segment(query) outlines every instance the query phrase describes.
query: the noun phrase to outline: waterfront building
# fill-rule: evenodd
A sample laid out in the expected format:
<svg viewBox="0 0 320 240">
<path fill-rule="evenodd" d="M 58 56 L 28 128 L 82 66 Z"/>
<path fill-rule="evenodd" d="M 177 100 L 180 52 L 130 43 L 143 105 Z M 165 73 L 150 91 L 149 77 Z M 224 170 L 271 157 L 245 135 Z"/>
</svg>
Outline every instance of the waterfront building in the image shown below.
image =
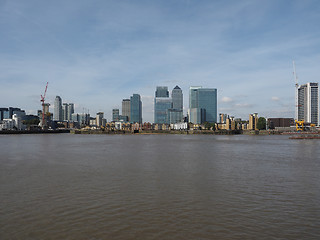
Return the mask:
<svg viewBox="0 0 320 240">
<path fill-rule="evenodd" d="M 103 125 L 102 121 L 103 117 L 104 117 L 104 113 L 102 112 L 98 112 L 96 115 L 96 123 L 97 127 L 99 127 L 103 126 L 102 123 Z"/>
<path fill-rule="evenodd" d="M 220 113 L 219 116 L 220 123 L 226 123 L 226 120 L 229 116 L 226 114 Z"/>
<path fill-rule="evenodd" d="M 69 103 L 68 106 L 68 112 L 67 119 L 68 121 L 72 121 L 72 115 L 74 112 L 74 104 L 73 103 Z"/>
<path fill-rule="evenodd" d="M 130 108 L 130 99 L 123 99 L 122 102 L 122 116 L 126 116 L 128 118 L 127 121 L 130 121 L 130 117 L 131 113 Z"/>
<path fill-rule="evenodd" d="M 67 103 L 63 103 L 62 106 L 62 113 L 63 119 L 61 120 L 66 121 L 68 120 L 68 104 Z"/>
<path fill-rule="evenodd" d="M 177 110 L 181 110 L 182 112 L 183 108 L 183 94 L 181 88 L 178 86 L 176 86 L 172 91 L 171 98 L 172 96 L 172 108 Z"/>
<path fill-rule="evenodd" d="M 286 127 L 287 128 L 291 126 L 294 126 L 294 119 L 292 118 L 268 118 L 267 121 L 267 129 L 284 128 Z"/>
<path fill-rule="evenodd" d="M 174 109 L 168 109 L 167 111 L 168 123 L 171 124 L 179 123 L 183 122 L 183 112 L 182 110 Z"/>
<path fill-rule="evenodd" d="M 139 94 L 132 94 L 134 95 L 130 97 L 130 122 L 133 123 L 142 123 L 142 103 L 141 98 Z"/>
<path fill-rule="evenodd" d="M 154 102 L 154 123 L 158 124 L 162 124 L 166 123 L 167 124 L 169 123 L 168 110 L 171 109 L 172 109 L 172 100 L 173 99 L 169 98 L 169 94 L 168 87 L 164 86 L 157 86 L 156 88 Z"/>
<path fill-rule="evenodd" d="M 203 88 L 199 86 L 197 87 L 190 87 L 189 98 L 189 122 L 197 124 L 201 124 L 205 122 L 213 123 L 217 122 L 217 89 L 213 88 Z"/>
<path fill-rule="evenodd" d="M 253 113 L 255 114 L 250 114 L 249 117 L 249 121 L 248 128 L 246 129 L 251 130 L 258 130 L 257 126 L 258 120 L 258 113 Z"/>
<path fill-rule="evenodd" d="M 314 125 L 319 125 L 319 94 L 318 83 L 309 83 L 301 85 L 300 85 L 297 90 L 298 104 L 296 107 L 297 117 L 299 121 L 304 121 L 307 123 L 316 124 Z"/>
<path fill-rule="evenodd" d="M 113 109 L 112 112 L 112 121 L 116 122 L 119 121 L 120 117 L 119 113 L 119 109 Z"/>
<path fill-rule="evenodd" d="M 82 114 L 78 114 L 78 117 L 79 121 L 78 121 L 81 127 L 87 126 L 90 125 L 90 114 L 84 113 L 80 113 Z"/>
<path fill-rule="evenodd" d="M 60 96 L 56 96 L 54 103 L 54 120 L 57 121 L 61 121 L 63 120 L 62 109 L 62 100 Z"/>
</svg>

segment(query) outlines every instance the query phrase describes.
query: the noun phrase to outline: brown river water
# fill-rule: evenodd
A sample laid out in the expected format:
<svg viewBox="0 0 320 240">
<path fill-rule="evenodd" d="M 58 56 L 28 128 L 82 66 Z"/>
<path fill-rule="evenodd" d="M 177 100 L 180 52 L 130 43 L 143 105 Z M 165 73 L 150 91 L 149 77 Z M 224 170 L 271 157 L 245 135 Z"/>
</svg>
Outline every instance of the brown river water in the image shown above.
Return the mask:
<svg viewBox="0 0 320 240">
<path fill-rule="evenodd" d="M 171 135 L 96 135 L 44 134 L 42 135 L 0 135 L 0 239 L 208 239 L 320 239 L 320 140 L 289 140 L 287 136 L 243 136 Z"/>
</svg>

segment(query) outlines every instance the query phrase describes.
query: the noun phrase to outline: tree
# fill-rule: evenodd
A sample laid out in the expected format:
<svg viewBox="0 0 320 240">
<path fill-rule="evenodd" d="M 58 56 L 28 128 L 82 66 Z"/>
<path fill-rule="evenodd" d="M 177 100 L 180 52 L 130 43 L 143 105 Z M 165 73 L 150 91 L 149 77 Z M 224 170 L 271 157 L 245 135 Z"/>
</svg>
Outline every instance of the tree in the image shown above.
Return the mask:
<svg viewBox="0 0 320 240">
<path fill-rule="evenodd" d="M 266 119 L 263 117 L 259 117 L 257 124 L 257 128 L 260 130 L 265 130 L 266 128 Z"/>
</svg>

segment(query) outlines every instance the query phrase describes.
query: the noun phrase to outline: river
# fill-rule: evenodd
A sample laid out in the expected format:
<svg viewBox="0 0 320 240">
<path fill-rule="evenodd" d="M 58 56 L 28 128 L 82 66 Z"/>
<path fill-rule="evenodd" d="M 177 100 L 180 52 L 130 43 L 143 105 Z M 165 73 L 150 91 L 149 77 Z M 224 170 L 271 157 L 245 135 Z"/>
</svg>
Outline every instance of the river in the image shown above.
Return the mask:
<svg viewBox="0 0 320 240">
<path fill-rule="evenodd" d="M 0 189 L 1 193 L 0 206 L 0 239 L 229 239 L 320 239 L 320 140 L 289 140 L 287 136 L 247 136 L 243 135 L 229 136 L 199 135 L 84 135 L 62 134 L 40 134 L 38 135 L 0 135 Z"/>
</svg>

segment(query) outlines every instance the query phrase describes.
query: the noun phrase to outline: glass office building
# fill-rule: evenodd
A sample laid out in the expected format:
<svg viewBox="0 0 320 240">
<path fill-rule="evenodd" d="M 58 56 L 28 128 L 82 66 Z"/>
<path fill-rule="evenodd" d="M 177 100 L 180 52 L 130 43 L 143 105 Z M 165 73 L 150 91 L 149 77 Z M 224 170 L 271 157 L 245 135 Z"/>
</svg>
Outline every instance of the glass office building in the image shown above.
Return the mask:
<svg viewBox="0 0 320 240">
<path fill-rule="evenodd" d="M 154 101 L 154 123 L 161 124 L 168 124 L 169 122 L 168 114 L 168 110 L 172 108 L 172 102 L 171 98 L 167 97 L 156 97 Z"/>
<path fill-rule="evenodd" d="M 130 97 L 130 122 L 133 123 L 142 123 L 142 103 L 141 98 L 139 94 L 132 94 L 134 95 Z"/>
<path fill-rule="evenodd" d="M 191 87 L 190 86 L 189 99 L 189 122 L 195 123 L 197 124 L 201 124 L 205 122 L 213 123 L 217 122 L 217 89 L 213 88 Z"/>
</svg>

